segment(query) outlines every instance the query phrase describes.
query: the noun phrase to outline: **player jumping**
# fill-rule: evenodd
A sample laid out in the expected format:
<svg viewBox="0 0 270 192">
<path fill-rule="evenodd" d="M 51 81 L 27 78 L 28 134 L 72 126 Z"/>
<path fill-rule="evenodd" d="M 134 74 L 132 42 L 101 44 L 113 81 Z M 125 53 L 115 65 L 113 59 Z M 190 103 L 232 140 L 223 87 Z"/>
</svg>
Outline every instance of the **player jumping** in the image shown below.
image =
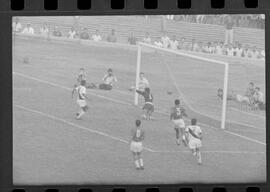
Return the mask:
<svg viewBox="0 0 270 192">
<path fill-rule="evenodd" d="M 85 99 L 87 98 L 86 95 L 86 89 L 85 84 L 86 86 L 86 81 L 84 80 L 83 79 L 80 83 L 80 85 L 76 87 L 72 90 L 72 99 L 75 91 L 78 93 L 77 102 L 77 104 L 80 106 L 81 110 L 80 112 L 76 113 L 76 118 L 77 120 L 81 119 L 81 118 L 85 113 L 88 109 L 87 103 Z"/>
<path fill-rule="evenodd" d="M 145 101 L 145 105 L 143 106 L 143 110 L 145 110 L 145 115 L 143 117 L 148 120 L 151 120 L 151 116 L 154 111 L 153 98 L 153 97 L 150 91 L 150 88 L 146 87 L 144 91 L 136 90 L 136 92 L 144 97 Z"/>
<path fill-rule="evenodd" d="M 175 132 L 176 130 L 176 141 L 177 145 L 180 145 L 180 135 L 181 133 L 182 141 L 186 147 L 186 145 L 187 145 L 185 136 L 184 132 L 185 128 L 185 123 L 183 119 L 184 116 L 188 117 L 187 116 L 186 112 L 185 114 L 185 109 L 181 106 L 180 105 L 180 100 L 178 99 L 175 100 L 175 105 L 171 110 L 170 120 L 172 120 L 174 124 Z"/>
<path fill-rule="evenodd" d="M 189 146 L 193 154 L 193 155 L 197 157 L 198 163 L 200 166 L 202 163 L 202 159 L 200 149 L 202 146 L 202 141 L 201 143 L 202 137 L 202 133 L 201 128 L 197 125 L 197 121 L 194 117 L 192 120 L 191 118 L 191 125 L 186 127 L 186 130 L 185 130 Z"/>
<path fill-rule="evenodd" d="M 141 156 L 142 151 L 143 149 L 142 142 L 144 139 L 144 130 L 142 130 L 141 125 L 141 121 L 139 120 L 137 120 L 135 121 L 136 127 L 132 129 L 131 137 L 130 148 L 131 152 L 132 152 L 135 163 L 136 169 L 138 170 L 142 170 L 144 169 L 143 160 Z"/>
</svg>

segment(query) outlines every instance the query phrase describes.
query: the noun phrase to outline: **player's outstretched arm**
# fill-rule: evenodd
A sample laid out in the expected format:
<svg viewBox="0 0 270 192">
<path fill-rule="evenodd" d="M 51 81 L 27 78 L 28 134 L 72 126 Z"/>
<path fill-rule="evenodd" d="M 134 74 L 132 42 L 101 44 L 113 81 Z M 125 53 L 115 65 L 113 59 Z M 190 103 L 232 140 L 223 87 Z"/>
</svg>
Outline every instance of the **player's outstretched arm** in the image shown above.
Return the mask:
<svg viewBox="0 0 270 192">
<path fill-rule="evenodd" d="M 137 93 L 141 95 L 144 95 L 144 92 L 139 90 L 136 90 Z"/>
</svg>

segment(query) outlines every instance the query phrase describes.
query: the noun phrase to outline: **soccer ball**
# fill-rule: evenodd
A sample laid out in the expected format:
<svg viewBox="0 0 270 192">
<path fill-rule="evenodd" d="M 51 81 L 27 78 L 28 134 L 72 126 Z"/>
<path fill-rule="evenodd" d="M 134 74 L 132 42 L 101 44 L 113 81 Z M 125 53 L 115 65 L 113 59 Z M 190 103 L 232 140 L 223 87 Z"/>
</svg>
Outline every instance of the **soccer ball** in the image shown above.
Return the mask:
<svg viewBox="0 0 270 192">
<path fill-rule="evenodd" d="M 30 62 L 29 57 L 25 56 L 23 59 L 23 63 L 28 64 Z"/>
</svg>

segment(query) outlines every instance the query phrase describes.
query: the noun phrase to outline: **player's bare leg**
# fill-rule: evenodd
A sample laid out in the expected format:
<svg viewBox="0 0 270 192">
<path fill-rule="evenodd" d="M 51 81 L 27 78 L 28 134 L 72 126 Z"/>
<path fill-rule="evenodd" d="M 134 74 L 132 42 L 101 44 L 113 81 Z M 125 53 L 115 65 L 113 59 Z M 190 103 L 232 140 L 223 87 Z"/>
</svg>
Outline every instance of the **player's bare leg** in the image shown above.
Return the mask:
<svg viewBox="0 0 270 192">
<path fill-rule="evenodd" d="M 80 118 L 84 115 L 88 108 L 87 106 L 83 107 L 82 107 L 80 112 L 77 114 L 76 118 L 77 120 L 82 119 Z"/>
<path fill-rule="evenodd" d="M 138 152 L 138 158 L 140 169 L 143 170 L 144 168 L 143 160 L 141 156 L 141 153 Z"/>
<path fill-rule="evenodd" d="M 186 147 L 187 145 L 186 139 L 185 135 L 184 128 L 181 127 L 180 129 L 180 133 L 182 140 L 183 143 Z"/>
<path fill-rule="evenodd" d="M 139 170 L 140 170 L 140 166 L 138 154 L 139 153 L 133 152 L 133 157 L 135 164 L 136 169 Z"/>
<path fill-rule="evenodd" d="M 176 141 L 177 145 L 180 145 L 180 138 L 179 131 L 179 127 L 176 126 L 175 128 L 176 134 Z"/>
<path fill-rule="evenodd" d="M 201 165 L 202 164 L 202 160 L 201 153 L 199 149 L 200 148 L 196 148 L 196 153 L 198 161 L 198 164 Z"/>
</svg>

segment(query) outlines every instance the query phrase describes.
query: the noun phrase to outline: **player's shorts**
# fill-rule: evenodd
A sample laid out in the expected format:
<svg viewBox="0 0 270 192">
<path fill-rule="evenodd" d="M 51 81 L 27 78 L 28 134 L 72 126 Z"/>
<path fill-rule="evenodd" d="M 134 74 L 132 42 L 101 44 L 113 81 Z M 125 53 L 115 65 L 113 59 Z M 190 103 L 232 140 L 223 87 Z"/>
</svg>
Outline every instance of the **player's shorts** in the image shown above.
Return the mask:
<svg viewBox="0 0 270 192">
<path fill-rule="evenodd" d="M 142 152 L 143 148 L 142 146 L 142 142 L 138 142 L 132 141 L 130 145 L 130 148 L 131 152 L 139 153 Z"/>
<path fill-rule="evenodd" d="M 154 105 L 150 103 L 145 103 L 144 107 L 143 105 L 143 110 L 146 110 L 152 112 L 154 111 Z"/>
<path fill-rule="evenodd" d="M 202 143 L 200 139 L 191 139 L 193 140 L 189 140 L 189 147 L 190 149 L 194 149 L 202 147 Z"/>
<path fill-rule="evenodd" d="M 78 105 L 82 108 L 87 106 L 87 104 L 85 100 L 78 99 L 77 101 Z"/>
<path fill-rule="evenodd" d="M 176 128 L 183 128 L 184 130 L 185 126 L 185 123 L 183 119 L 176 119 L 174 120 L 173 121 L 173 122 Z"/>
</svg>

